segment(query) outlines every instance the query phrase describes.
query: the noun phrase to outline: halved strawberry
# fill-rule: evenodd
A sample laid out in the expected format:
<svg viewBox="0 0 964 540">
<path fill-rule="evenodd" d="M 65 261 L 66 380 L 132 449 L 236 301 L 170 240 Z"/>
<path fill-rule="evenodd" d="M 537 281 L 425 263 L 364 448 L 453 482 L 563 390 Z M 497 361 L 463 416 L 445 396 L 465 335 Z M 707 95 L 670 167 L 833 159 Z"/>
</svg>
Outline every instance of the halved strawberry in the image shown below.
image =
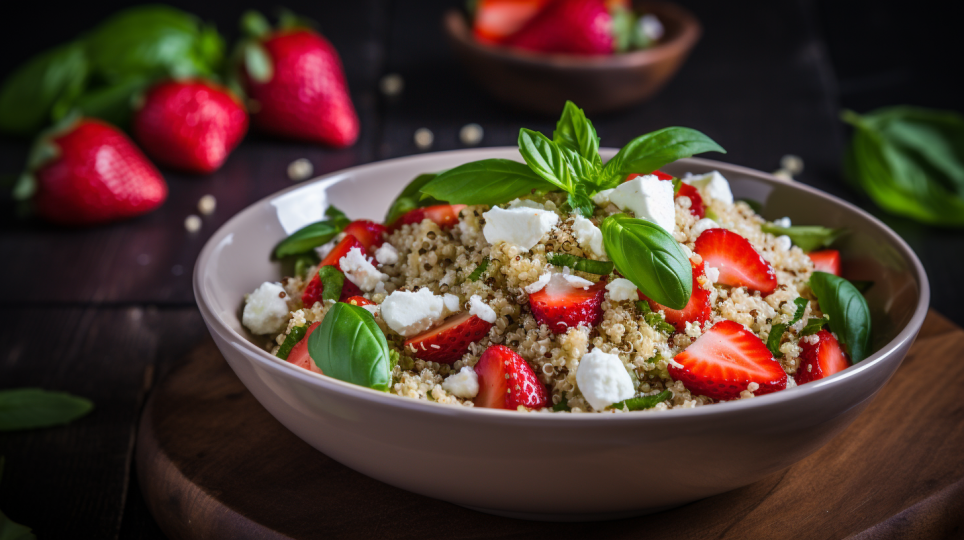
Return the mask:
<svg viewBox="0 0 964 540">
<path fill-rule="evenodd" d="M 515 410 L 520 404 L 532 410 L 548 406 L 549 396 L 546 388 L 536 376 L 529 364 L 519 355 L 507 347 L 500 345 L 492 345 L 485 350 L 474 369 L 478 376 L 479 392 L 474 401 L 475 406 L 480 407 Z"/>
<path fill-rule="evenodd" d="M 830 273 L 837 276 L 841 276 L 841 263 L 839 250 L 823 250 L 821 251 L 815 251 L 808 254 L 814 265 L 816 271 L 820 271 Z"/>
<path fill-rule="evenodd" d="M 837 340 L 828 330 L 821 330 L 816 334 L 817 344 L 811 344 L 804 340 L 800 341 L 801 351 L 800 355 L 801 363 L 795 375 L 795 380 L 798 385 L 824 378 L 843 370 L 851 365 Z"/>
<path fill-rule="evenodd" d="M 560 274 L 554 274 L 546 286 L 536 292 L 529 295 L 530 310 L 538 323 L 547 325 L 551 332 L 558 334 L 567 332 L 569 328 L 581 325 L 593 327 L 599 323 L 602 317 L 601 305 L 605 291 L 605 279 L 587 288 L 575 287 Z"/>
<path fill-rule="evenodd" d="M 365 246 L 351 235 L 346 235 L 328 254 L 319 264 L 319 268 L 323 266 L 334 266 L 341 270 L 339 262 L 352 248 L 357 247 L 364 251 Z M 302 302 L 304 307 L 309 308 L 322 299 L 323 286 L 317 271 L 303 291 Z M 350 297 L 362 295 L 362 291 L 352 282 L 346 278 L 338 301 L 343 301 Z"/>
<path fill-rule="evenodd" d="M 674 193 L 674 198 L 685 197 L 689 198 L 691 202 L 690 209 L 690 213 L 699 219 L 705 218 L 705 205 L 701 196 L 696 188 L 688 184 L 681 183 L 678 190 Z M 672 181 L 674 177 L 666 173 L 659 171 L 653 171 L 651 174 L 664 181 Z M 628 181 L 643 175 L 638 173 L 634 173 L 629 175 L 625 180 Z"/>
<path fill-rule="evenodd" d="M 699 278 L 705 278 L 704 264 L 695 264 L 691 262 L 692 268 L 692 279 L 693 285 L 690 300 L 682 310 L 675 310 L 657 303 L 647 298 L 641 291 L 637 291 L 639 298 L 647 301 L 653 311 L 663 311 L 665 320 L 674 326 L 679 333 L 685 331 L 687 322 L 697 323 L 701 327 L 712 316 L 712 310 L 710 302 L 710 292 L 699 284 Z"/>
<path fill-rule="evenodd" d="M 393 231 L 406 224 L 417 224 L 422 222 L 426 218 L 431 220 L 443 229 L 451 228 L 457 224 L 459 219 L 458 214 L 467 205 L 435 205 L 411 210 L 399 218 L 389 226 L 389 230 Z"/>
<path fill-rule="evenodd" d="M 289 354 L 287 360 L 290 363 L 317 373 L 322 373 L 321 369 L 313 362 L 308 352 L 307 346 L 308 338 L 311 334 L 320 324 L 320 322 L 316 322 L 310 325 L 304 337 L 299 342 L 294 345 Z"/>
<path fill-rule="evenodd" d="M 759 395 L 786 389 L 787 376 L 783 369 L 760 339 L 740 324 L 729 320 L 723 320 L 712 327 L 676 357 L 668 367 L 668 372 L 674 379 L 682 382 L 693 394 L 704 395 L 717 400 L 737 399 L 750 383 L 756 383 L 758 387 L 754 394 Z"/>
<path fill-rule="evenodd" d="M 499 43 L 520 29 L 546 4 L 548 0 L 479 0 L 476 5 L 474 17 L 473 32 L 477 40 L 490 43 Z"/>
<path fill-rule="evenodd" d="M 367 299 L 362 296 L 352 296 L 343 301 L 351 305 L 360 306 L 371 305 L 375 305 L 374 302 Z"/>
<path fill-rule="evenodd" d="M 460 359 L 468 350 L 470 344 L 479 340 L 488 334 L 491 324 L 468 312 L 461 312 L 448 318 L 437 327 L 428 330 L 409 339 L 404 342 L 405 347 L 413 349 L 417 358 L 427 361 L 450 364 Z"/>
<path fill-rule="evenodd" d="M 384 225 L 368 220 L 356 220 L 347 225 L 344 230 L 345 233 L 354 237 L 362 244 L 369 253 L 373 254 L 375 250 L 384 243 L 384 234 L 388 231 Z"/>
<path fill-rule="evenodd" d="M 696 240 L 694 251 L 701 256 L 706 264 L 719 269 L 720 275 L 717 283 L 732 286 L 741 286 L 760 291 L 764 296 L 771 293 L 778 287 L 774 269 L 753 247 L 746 239 L 734 232 L 720 228 L 705 230 Z"/>
</svg>

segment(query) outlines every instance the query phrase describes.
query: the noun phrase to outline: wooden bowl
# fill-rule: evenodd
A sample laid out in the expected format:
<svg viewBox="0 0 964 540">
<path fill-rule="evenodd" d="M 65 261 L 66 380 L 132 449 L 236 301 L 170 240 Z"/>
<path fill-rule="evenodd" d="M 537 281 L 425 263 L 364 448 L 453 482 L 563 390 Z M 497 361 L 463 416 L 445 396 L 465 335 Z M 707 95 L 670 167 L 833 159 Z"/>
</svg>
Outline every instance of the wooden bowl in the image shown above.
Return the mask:
<svg viewBox="0 0 964 540">
<path fill-rule="evenodd" d="M 498 100 L 528 111 L 556 115 L 561 111 L 566 100 L 571 100 L 590 114 L 615 110 L 646 100 L 662 88 L 682 65 L 701 35 L 701 25 L 689 11 L 675 4 L 651 1 L 634 2 L 635 10 L 658 16 L 666 31 L 661 43 L 649 49 L 608 56 L 587 56 L 541 53 L 482 43 L 475 39 L 463 13 L 454 9 L 447 12 L 443 19 L 444 31 L 457 54 L 473 77 Z"/>
</svg>

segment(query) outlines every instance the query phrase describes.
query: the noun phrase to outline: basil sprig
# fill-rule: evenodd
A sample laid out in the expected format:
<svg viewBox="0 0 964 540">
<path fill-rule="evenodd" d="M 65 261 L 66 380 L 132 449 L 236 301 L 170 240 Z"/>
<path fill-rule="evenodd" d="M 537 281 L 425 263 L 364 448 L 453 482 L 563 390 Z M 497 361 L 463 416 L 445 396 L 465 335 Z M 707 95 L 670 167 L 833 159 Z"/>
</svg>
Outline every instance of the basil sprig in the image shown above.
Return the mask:
<svg viewBox="0 0 964 540">
<path fill-rule="evenodd" d="M 66 424 L 86 415 L 93 409 L 93 405 L 89 400 L 66 393 L 46 391 L 38 388 L 21 388 L 0 391 L 0 432 L 40 428 Z"/>
<path fill-rule="evenodd" d="M 672 390 L 664 390 L 658 394 L 646 396 L 638 396 L 613 404 L 608 408 L 619 410 L 625 408 L 631 411 L 643 410 L 651 408 L 664 401 L 671 399 L 673 396 Z"/>
<path fill-rule="evenodd" d="M 593 125 L 588 119 L 583 111 L 570 101 L 567 101 L 553 133 L 553 141 L 562 147 L 570 149 L 587 161 L 592 169 L 598 170 L 602 168 L 601 158 L 598 152 L 600 140 Z"/>
<path fill-rule="evenodd" d="M 656 302 L 672 309 L 683 309 L 688 302 L 692 292 L 692 270 L 690 262 L 675 239 L 661 227 L 649 221 L 629 217 L 625 214 L 616 214 L 606 218 L 601 226 L 605 248 L 608 256 L 620 273 L 634 284 L 646 296 Z"/>
<path fill-rule="evenodd" d="M 391 226 L 395 221 L 408 212 L 414 209 L 443 203 L 443 201 L 427 196 L 423 196 L 420 192 L 421 188 L 436 178 L 438 175 L 434 173 L 427 173 L 418 176 L 410 182 L 396 198 L 389 208 L 384 221 L 386 225 Z"/>
<path fill-rule="evenodd" d="M 421 193 L 438 200 L 445 201 L 451 204 L 464 204 L 471 205 L 484 204 L 493 205 L 502 203 L 530 193 L 534 190 L 552 188 L 543 179 L 524 164 L 505 159 L 488 159 L 464 164 L 439 174 L 420 189 Z"/>
<path fill-rule="evenodd" d="M 671 162 L 700 153 L 712 151 L 726 153 L 724 149 L 711 139 L 699 131 L 682 127 L 667 127 L 635 138 L 622 148 L 604 167 L 597 183 L 600 189 L 616 188 L 630 173 L 650 173 Z"/>
<path fill-rule="evenodd" d="M 277 245 L 273 253 L 275 259 L 291 255 L 297 255 L 309 252 L 315 248 L 329 242 L 347 226 L 350 222 L 343 212 L 331 205 L 326 211 L 326 215 L 329 219 L 310 224 L 295 232 Z"/>
<path fill-rule="evenodd" d="M 340 380 L 381 391 L 388 391 L 391 381 L 391 357 L 386 339 L 370 312 L 362 307 L 339 302 L 333 305 L 324 318 L 321 324 L 308 338 L 308 351 L 311 358 L 324 374 Z"/>
<path fill-rule="evenodd" d="M 819 226 L 799 226 L 783 227 L 777 226 L 771 223 L 765 223 L 760 226 L 762 231 L 778 236 L 785 235 L 789 237 L 794 245 L 798 246 L 803 252 L 810 252 L 823 247 L 828 247 L 847 231 L 843 228 L 836 229 Z"/>
<path fill-rule="evenodd" d="M 869 308 L 866 301 L 860 291 L 846 279 L 824 272 L 817 271 L 812 274 L 809 282 L 822 311 L 829 316 L 829 325 L 849 354 L 851 363 L 855 364 L 868 356 L 870 343 L 871 320 Z"/>
<path fill-rule="evenodd" d="M 568 267 L 578 271 L 600 275 L 608 275 L 613 272 L 614 264 L 609 261 L 598 261 L 561 253 L 550 253 L 548 259 L 548 263 L 561 267 Z"/>
</svg>

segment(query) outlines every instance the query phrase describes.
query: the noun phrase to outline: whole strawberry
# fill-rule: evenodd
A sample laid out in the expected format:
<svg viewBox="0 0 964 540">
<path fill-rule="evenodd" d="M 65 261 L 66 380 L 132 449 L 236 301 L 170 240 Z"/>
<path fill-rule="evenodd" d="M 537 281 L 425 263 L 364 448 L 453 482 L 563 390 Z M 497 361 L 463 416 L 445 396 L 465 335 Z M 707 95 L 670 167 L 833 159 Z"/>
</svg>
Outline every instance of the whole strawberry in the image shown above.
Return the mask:
<svg viewBox="0 0 964 540">
<path fill-rule="evenodd" d="M 128 218 L 152 211 L 166 199 L 168 190 L 162 176 L 137 147 L 119 129 L 97 119 L 83 118 L 66 122 L 52 131 L 40 136 L 33 149 L 29 167 L 16 190 L 16 195 L 25 198 L 31 195 L 38 214 L 49 222 L 70 225 L 90 225 Z"/>
<path fill-rule="evenodd" d="M 224 87 L 201 80 L 184 81 L 165 81 L 151 88 L 144 97 L 143 105 L 136 111 L 133 123 L 133 132 L 137 140 L 149 156 L 159 163 L 185 171 L 205 174 L 217 170 L 245 135 L 248 125 L 247 113 L 237 97 Z"/>
<path fill-rule="evenodd" d="M 556 0 L 551 2 L 517 32 L 506 39 L 504 44 L 534 51 L 592 55 L 612 54 L 615 46 L 613 35 L 613 19 L 604 0 Z"/>
<path fill-rule="evenodd" d="M 244 26 L 253 39 L 241 44 L 243 59 L 241 80 L 250 98 L 257 103 L 251 106 L 254 125 L 266 132 L 285 137 L 322 143 L 336 147 L 348 147 L 356 141 L 359 133 L 359 121 L 351 100 L 341 61 L 334 47 L 317 32 L 303 26 L 292 16 L 282 18 L 281 29 L 271 30 L 259 15 L 249 13 L 245 17 Z"/>
</svg>

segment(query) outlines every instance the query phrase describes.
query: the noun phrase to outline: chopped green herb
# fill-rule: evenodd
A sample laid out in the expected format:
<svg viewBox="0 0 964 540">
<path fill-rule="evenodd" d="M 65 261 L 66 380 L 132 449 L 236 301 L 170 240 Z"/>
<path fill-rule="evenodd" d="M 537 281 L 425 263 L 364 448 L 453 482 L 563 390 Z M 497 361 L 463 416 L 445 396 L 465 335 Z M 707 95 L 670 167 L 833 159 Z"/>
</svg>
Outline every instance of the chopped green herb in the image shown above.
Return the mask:
<svg viewBox="0 0 964 540">
<path fill-rule="evenodd" d="M 639 300 L 635 303 L 638 309 L 644 315 L 653 312 L 647 301 L 643 300 Z"/>
<path fill-rule="evenodd" d="M 672 398 L 674 394 L 669 390 L 665 390 L 655 395 L 634 397 L 611 405 L 609 408 L 614 409 L 627 409 L 630 411 L 634 411 L 648 409 L 653 407 L 657 404 Z"/>
<path fill-rule="evenodd" d="M 297 343 L 303 339 L 307 331 L 308 326 L 306 325 L 293 327 L 278 350 L 276 356 L 286 361 L 292 349 Z"/>
<path fill-rule="evenodd" d="M 608 261 L 597 261 L 575 256 L 568 254 L 554 253 L 549 256 L 549 262 L 555 266 L 568 267 L 578 271 L 600 275 L 608 275 L 613 272 L 614 264 Z"/>
<path fill-rule="evenodd" d="M 783 235 L 788 236 L 795 245 L 805 252 L 810 252 L 823 247 L 828 247 L 842 235 L 847 232 L 844 228 L 835 229 L 819 226 L 802 226 L 780 227 L 770 223 L 765 223 L 760 226 L 762 231 L 778 236 Z"/>
<path fill-rule="evenodd" d="M 323 301 L 339 301 L 344 284 L 345 276 L 337 267 L 330 265 L 319 267 L 318 274 L 323 287 L 322 298 Z"/>
<path fill-rule="evenodd" d="M 783 354 L 780 350 L 783 335 L 788 327 L 789 325 L 782 323 L 772 325 L 772 326 L 766 345 L 775 358 L 782 358 Z"/>
<path fill-rule="evenodd" d="M 662 314 L 650 311 L 649 313 L 644 314 L 644 318 L 645 322 L 657 330 L 671 335 L 676 329 L 673 325 L 666 322 Z"/>
<path fill-rule="evenodd" d="M 569 411 L 572 409 L 568 405 L 568 400 L 565 392 L 563 392 L 561 400 L 552 407 L 553 411 L 558 412 L 565 411 Z"/>
<path fill-rule="evenodd" d="M 820 331 L 825 325 L 829 324 L 829 320 L 825 317 L 820 318 L 809 318 L 804 327 L 801 331 L 799 335 L 802 336 L 808 336 L 816 333 Z"/>
<path fill-rule="evenodd" d="M 657 351 L 654 356 L 646 360 L 646 362 L 655 364 L 659 362 L 662 358 L 661 354 Z"/>
<path fill-rule="evenodd" d="M 799 297 L 794 300 L 794 304 L 798 307 L 796 311 L 793 318 L 789 324 L 791 326 L 799 321 L 804 315 L 806 308 L 809 303 L 808 299 L 801 297 Z"/>
<path fill-rule="evenodd" d="M 468 280 L 473 282 L 479 280 L 485 272 L 488 266 L 490 260 L 489 257 L 485 257 L 482 261 L 473 271 L 468 277 Z"/>
<path fill-rule="evenodd" d="M 391 373 L 398 364 L 400 360 L 400 355 L 395 349 L 389 349 L 389 372 Z"/>
<path fill-rule="evenodd" d="M 705 217 L 715 221 L 716 221 L 720 220 L 718 216 L 711 208 L 707 207 L 705 209 Z"/>
</svg>

